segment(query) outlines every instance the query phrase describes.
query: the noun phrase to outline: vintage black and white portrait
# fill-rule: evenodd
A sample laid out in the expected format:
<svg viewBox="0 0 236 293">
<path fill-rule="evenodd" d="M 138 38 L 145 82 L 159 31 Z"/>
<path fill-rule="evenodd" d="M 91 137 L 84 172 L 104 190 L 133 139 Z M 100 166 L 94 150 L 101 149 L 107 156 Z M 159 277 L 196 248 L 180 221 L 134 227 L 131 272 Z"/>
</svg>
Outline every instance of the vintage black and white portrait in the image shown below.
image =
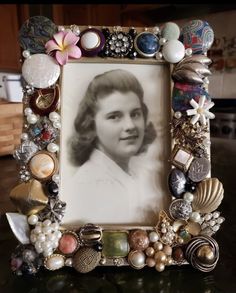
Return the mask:
<svg viewBox="0 0 236 293">
<path fill-rule="evenodd" d="M 168 206 L 168 193 L 166 180 L 169 169 L 168 159 L 170 152 L 170 133 L 169 129 L 170 115 L 170 86 L 169 69 L 167 65 L 110 63 L 70 63 L 64 66 L 61 83 L 62 113 L 62 122 L 60 155 L 61 199 L 68 203 L 64 220 L 65 224 L 81 224 L 90 222 L 100 224 L 134 224 L 151 225 L 155 224 L 158 218 L 158 212 Z"/>
</svg>

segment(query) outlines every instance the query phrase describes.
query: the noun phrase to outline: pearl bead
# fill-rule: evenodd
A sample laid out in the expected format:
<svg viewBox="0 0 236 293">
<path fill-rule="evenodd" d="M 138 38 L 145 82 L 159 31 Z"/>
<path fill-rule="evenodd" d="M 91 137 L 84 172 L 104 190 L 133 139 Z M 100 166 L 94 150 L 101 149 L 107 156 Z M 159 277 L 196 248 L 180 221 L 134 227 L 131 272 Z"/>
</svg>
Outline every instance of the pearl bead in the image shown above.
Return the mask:
<svg viewBox="0 0 236 293">
<path fill-rule="evenodd" d="M 174 113 L 174 117 L 178 119 L 180 119 L 182 117 L 182 113 L 179 111 L 178 111 Z"/>
<path fill-rule="evenodd" d="M 30 57 L 30 51 L 26 50 L 25 50 L 22 52 L 22 56 L 27 59 L 28 58 Z"/>
<path fill-rule="evenodd" d="M 60 115 L 56 112 L 51 112 L 49 115 L 49 119 L 53 122 L 61 120 L 60 119 Z"/>
<path fill-rule="evenodd" d="M 35 124 L 36 123 L 38 119 L 36 115 L 35 114 L 31 114 L 27 116 L 27 120 L 29 124 Z"/>
<path fill-rule="evenodd" d="M 224 218 L 221 217 L 216 220 L 217 224 L 222 224 L 224 222 Z"/>
<path fill-rule="evenodd" d="M 30 240 L 33 244 L 34 243 L 37 241 L 37 236 L 35 234 L 31 234 L 30 236 Z"/>
<path fill-rule="evenodd" d="M 153 33 L 156 34 L 158 34 L 160 32 L 160 28 L 157 26 L 156 25 L 153 29 Z"/>
<path fill-rule="evenodd" d="M 72 258 L 67 258 L 65 262 L 65 265 L 71 267 L 72 267 L 73 263 L 73 262 Z"/>
<path fill-rule="evenodd" d="M 154 259 L 158 262 L 163 262 L 164 263 L 165 262 L 167 258 L 165 253 L 163 251 L 159 251 L 155 253 Z"/>
<path fill-rule="evenodd" d="M 29 137 L 27 133 L 22 133 L 21 135 L 21 139 L 24 141 L 28 140 Z"/>
<path fill-rule="evenodd" d="M 59 224 L 56 222 L 55 222 L 51 224 L 51 228 L 56 231 L 57 230 L 59 229 Z"/>
<path fill-rule="evenodd" d="M 167 255 L 170 256 L 172 254 L 172 250 L 171 246 L 167 245 L 166 244 L 163 248 L 163 252 Z"/>
<path fill-rule="evenodd" d="M 146 263 L 148 267 L 154 267 L 156 264 L 155 260 L 152 258 L 148 257 L 146 260 Z"/>
<path fill-rule="evenodd" d="M 163 56 L 161 52 L 157 52 L 155 55 L 155 58 L 158 60 L 162 59 Z"/>
<path fill-rule="evenodd" d="M 54 233 L 57 239 L 61 238 L 62 234 L 60 231 L 55 231 Z"/>
<path fill-rule="evenodd" d="M 58 26 L 58 32 L 66 30 L 65 29 L 65 27 L 63 26 Z"/>
<path fill-rule="evenodd" d="M 44 241 L 42 244 L 42 249 L 43 247 L 44 251 L 51 250 L 52 248 L 52 242 L 50 241 Z"/>
<path fill-rule="evenodd" d="M 36 226 L 33 231 L 34 231 L 35 234 L 40 234 L 42 232 L 42 228 L 40 226 Z"/>
<path fill-rule="evenodd" d="M 38 221 L 38 216 L 36 215 L 32 215 L 28 217 L 28 223 L 31 225 L 36 225 L 36 224 Z"/>
<path fill-rule="evenodd" d="M 199 213 L 197 212 L 192 212 L 190 216 L 190 219 L 195 222 L 199 222 L 201 219 L 201 217 Z"/>
<path fill-rule="evenodd" d="M 159 239 L 159 235 L 155 232 L 154 231 L 149 234 L 149 238 L 150 242 L 157 242 Z"/>
<path fill-rule="evenodd" d="M 46 238 L 47 241 L 52 241 L 52 242 L 56 240 L 56 235 L 55 237 L 54 233 L 47 235 Z"/>
<path fill-rule="evenodd" d="M 28 107 L 24 109 L 24 114 L 27 116 L 31 114 L 32 114 L 32 109 Z"/>
<path fill-rule="evenodd" d="M 79 26 L 75 25 L 74 25 L 72 29 L 72 32 L 77 36 L 79 36 L 80 32 Z"/>
<path fill-rule="evenodd" d="M 47 251 L 43 251 L 43 255 L 44 257 L 48 257 L 48 256 L 52 255 L 53 251 L 51 250 L 45 250 Z"/>
<path fill-rule="evenodd" d="M 43 226 L 47 227 L 51 225 L 51 220 L 47 219 L 43 222 Z"/>
<path fill-rule="evenodd" d="M 212 214 L 206 214 L 204 217 L 205 221 L 209 221 L 212 217 Z"/>
<path fill-rule="evenodd" d="M 50 257 L 46 260 L 45 265 L 49 270 L 56 270 L 62 268 L 65 264 L 65 258 L 63 256 L 55 254 L 56 255 L 54 255 Z"/>
<path fill-rule="evenodd" d="M 153 244 L 155 245 L 153 246 L 156 251 L 162 250 L 163 248 L 163 244 L 161 242 L 157 242 Z"/>
<path fill-rule="evenodd" d="M 160 272 L 164 271 L 165 267 L 166 266 L 162 263 L 157 263 L 155 267 L 155 269 L 159 272 Z"/>
<path fill-rule="evenodd" d="M 185 51 L 185 55 L 187 56 L 191 56 L 192 54 L 192 49 L 191 48 L 187 48 Z"/>
<path fill-rule="evenodd" d="M 159 43 L 161 45 L 163 45 L 168 41 L 164 38 L 160 38 Z"/>
<path fill-rule="evenodd" d="M 47 150 L 50 152 L 54 153 L 58 151 L 59 150 L 59 146 L 57 144 L 53 143 L 49 143 L 47 146 Z"/>
<path fill-rule="evenodd" d="M 148 247 L 145 251 L 146 255 L 149 256 L 149 257 L 154 255 L 155 251 L 153 247 Z"/>
<path fill-rule="evenodd" d="M 49 226 L 47 227 L 43 227 L 43 229 L 42 229 L 45 234 L 50 234 L 52 230 L 53 229 Z"/>
<path fill-rule="evenodd" d="M 57 239 L 55 239 L 52 243 L 52 248 L 54 248 L 54 249 L 58 247 L 59 244 Z"/>
<path fill-rule="evenodd" d="M 217 211 L 212 214 L 213 215 L 213 219 L 214 217 L 215 219 L 219 217 L 220 216 L 220 212 Z"/>
<path fill-rule="evenodd" d="M 194 198 L 194 195 L 191 193 L 190 192 L 186 192 L 183 197 L 185 201 L 186 200 L 188 202 L 192 202 Z"/>
<path fill-rule="evenodd" d="M 134 251 L 130 253 L 128 258 L 131 265 L 132 266 L 135 268 L 139 269 L 143 267 L 144 267 L 145 263 L 145 254 L 143 252 L 139 251 Z"/>
<path fill-rule="evenodd" d="M 38 252 L 38 250 L 44 251 L 43 250 L 41 243 L 38 241 L 37 240 L 35 244 L 35 248 Z"/>
<path fill-rule="evenodd" d="M 55 121 L 54 123 L 53 121 L 53 127 L 59 129 L 61 128 L 61 123 L 59 121 Z"/>
<path fill-rule="evenodd" d="M 44 242 L 46 240 L 46 236 L 42 233 L 41 233 L 37 236 L 37 240 L 40 242 Z"/>
<path fill-rule="evenodd" d="M 59 174 L 55 174 L 52 176 L 52 180 L 56 183 L 59 184 L 60 180 L 60 178 Z"/>
</svg>

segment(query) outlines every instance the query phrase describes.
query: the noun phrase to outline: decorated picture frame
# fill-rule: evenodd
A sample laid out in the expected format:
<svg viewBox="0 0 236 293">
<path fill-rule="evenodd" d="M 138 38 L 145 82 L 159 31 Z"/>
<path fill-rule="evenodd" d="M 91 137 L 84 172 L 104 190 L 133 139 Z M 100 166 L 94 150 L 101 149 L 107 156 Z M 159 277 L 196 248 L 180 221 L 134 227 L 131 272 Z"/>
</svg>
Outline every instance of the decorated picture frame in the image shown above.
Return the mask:
<svg viewBox="0 0 236 293">
<path fill-rule="evenodd" d="M 80 273 L 87 273 L 100 266 L 130 266 L 136 270 L 147 266 L 160 272 L 170 265 L 190 264 L 195 268 L 206 273 L 213 270 L 219 258 L 219 247 L 213 236 L 219 229 L 224 220 L 218 209 L 223 198 L 223 184 L 216 178 L 211 178 L 209 120 L 215 117 L 210 111 L 214 104 L 207 90 L 210 60 L 206 55 L 213 42 L 214 33 L 207 21 L 193 20 L 180 29 L 175 23 L 169 22 L 160 27 L 142 28 L 113 27 L 57 26 L 46 17 L 36 16 L 29 19 L 21 28 L 19 38 L 22 49 L 23 62 L 22 69 L 23 84 L 24 123 L 20 146 L 15 150 L 14 155 L 20 166 L 20 183 L 12 189 L 10 197 L 19 212 L 7 214 L 9 225 L 20 243 L 12 254 L 11 267 L 16 274 L 36 274 L 41 267 L 54 271 L 66 266 L 72 267 Z"/>
</svg>

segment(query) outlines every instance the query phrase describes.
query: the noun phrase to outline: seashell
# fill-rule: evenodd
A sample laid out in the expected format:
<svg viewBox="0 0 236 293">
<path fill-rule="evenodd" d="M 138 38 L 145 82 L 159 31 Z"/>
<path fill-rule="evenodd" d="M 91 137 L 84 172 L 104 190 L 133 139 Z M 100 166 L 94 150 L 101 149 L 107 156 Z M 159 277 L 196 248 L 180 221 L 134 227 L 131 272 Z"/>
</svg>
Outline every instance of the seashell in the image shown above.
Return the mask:
<svg viewBox="0 0 236 293">
<path fill-rule="evenodd" d="M 91 271 L 98 265 L 101 258 L 101 253 L 90 247 L 81 247 L 74 256 L 73 259 L 73 266 L 78 272 L 82 273 L 86 273 Z"/>
<path fill-rule="evenodd" d="M 215 267 L 218 261 L 219 257 L 219 247 L 216 241 L 212 238 L 208 236 L 197 236 L 199 237 L 194 237 L 188 244 L 185 252 L 185 256 L 188 262 L 195 268 L 199 270 L 204 272 L 208 272 L 212 271 Z M 211 258 L 210 260 L 201 256 L 201 249 L 203 249 L 203 247 L 204 247 L 209 249 L 211 253 Z"/>
<path fill-rule="evenodd" d="M 195 84 L 201 84 L 205 83 L 203 81 L 204 76 L 200 76 L 195 72 L 188 70 L 182 69 L 178 69 L 180 70 L 173 71 L 172 76 L 173 79 L 179 81 L 183 82 L 187 82 Z"/>
<path fill-rule="evenodd" d="M 197 211 L 203 213 L 210 213 L 218 208 L 219 204 L 220 205 L 223 198 L 224 191 L 222 183 L 216 178 L 208 178 L 199 183 L 196 190 L 194 199 L 192 203 L 192 207 L 194 211 Z"/>
<path fill-rule="evenodd" d="M 26 216 L 18 213 L 6 213 L 6 216 L 9 224 L 12 230 L 12 231 L 19 242 L 23 244 L 29 244 L 30 242 L 30 237 L 29 239 L 30 231 L 28 222 Z"/>
<path fill-rule="evenodd" d="M 208 65 L 212 63 L 212 60 L 206 56 L 204 55 L 192 55 L 194 56 L 187 57 L 182 60 L 178 63 L 178 65 L 188 63 L 199 63 L 203 64 Z"/>
<path fill-rule="evenodd" d="M 44 264 L 44 266 L 49 270 L 53 271 L 61 268 L 64 267 L 65 263 L 65 257 L 59 254 L 53 254 L 49 256 L 45 259 Z"/>
</svg>

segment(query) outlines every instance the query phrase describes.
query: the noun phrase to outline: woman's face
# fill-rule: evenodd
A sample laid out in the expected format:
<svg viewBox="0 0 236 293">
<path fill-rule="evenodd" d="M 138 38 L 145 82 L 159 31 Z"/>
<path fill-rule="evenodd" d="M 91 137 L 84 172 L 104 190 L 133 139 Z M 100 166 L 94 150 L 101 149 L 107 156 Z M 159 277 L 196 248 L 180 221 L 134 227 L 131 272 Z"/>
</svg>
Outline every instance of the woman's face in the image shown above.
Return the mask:
<svg viewBox="0 0 236 293">
<path fill-rule="evenodd" d="M 99 99 L 97 105 L 97 112 L 95 116 L 95 124 L 98 142 L 97 147 L 116 162 L 125 161 L 137 153 L 141 146 L 144 138 L 145 125 L 142 108 L 138 96 L 132 92 L 123 93 L 116 91 L 111 94 Z"/>
</svg>

